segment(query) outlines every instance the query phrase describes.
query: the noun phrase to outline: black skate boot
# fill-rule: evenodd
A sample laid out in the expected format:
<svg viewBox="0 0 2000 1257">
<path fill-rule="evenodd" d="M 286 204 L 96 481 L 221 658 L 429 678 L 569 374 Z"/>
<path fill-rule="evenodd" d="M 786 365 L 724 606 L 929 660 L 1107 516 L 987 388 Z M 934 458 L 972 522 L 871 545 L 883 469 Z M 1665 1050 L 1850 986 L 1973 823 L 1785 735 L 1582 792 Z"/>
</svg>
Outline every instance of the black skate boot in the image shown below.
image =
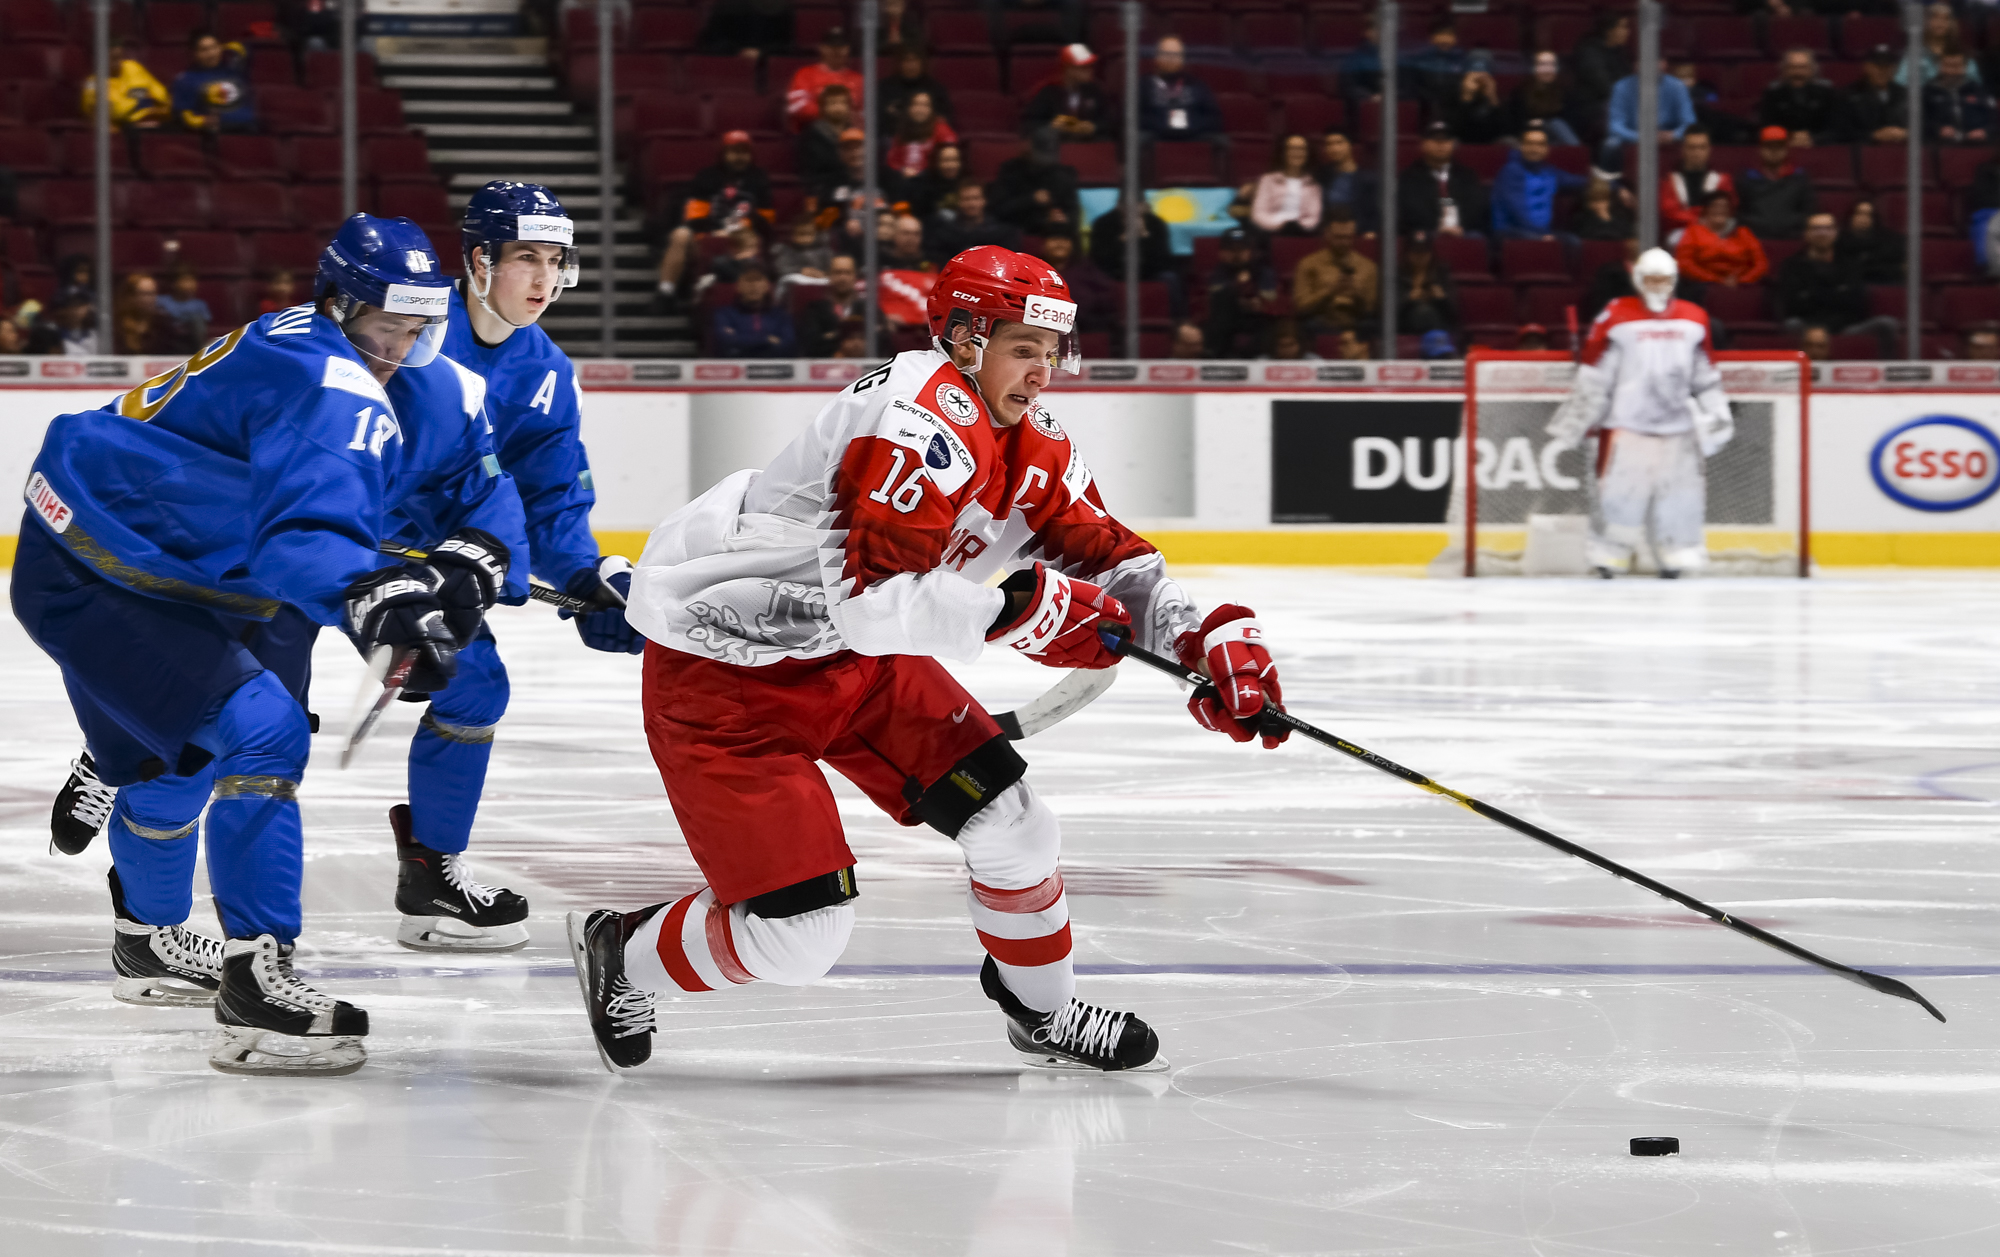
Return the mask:
<svg viewBox="0 0 2000 1257">
<path fill-rule="evenodd" d="M 509 890 L 484 886 L 471 877 L 462 853 L 436 851 L 415 840 L 409 806 L 398 804 L 389 813 L 400 861 L 395 905 L 404 916 L 396 937 L 399 944 L 412 950 L 441 952 L 493 952 L 515 950 L 529 943 L 527 899 Z"/>
<path fill-rule="evenodd" d="M 72 763 L 72 772 L 57 797 L 51 815 L 51 851 L 71 855 L 79 854 L 87 848 L 107 822 L 116 800 L 116 788 L 104 784 L 97 776 L 93 759 L 86 748 Z"/>
<path fill-rule="evenodd" d="M 212 1006 L 222 974 L 223 942 L 187 929 L 184 925 L 154 926 L 135 921 L 126 907 L 116 867 L 109 871 L 109 884 L 114 910 L 114 999 L 141 1006 Z"/>
<path fill-rule="evenodd" d="M 356 1072 L 367 1059 L 362 1039 L 369 1032 L 368 1013 L 315 990 L 296 976 L 292 968 L 293 946 L 280 944 L 269 934 L 250 939 L 230 939 L 223 946 L 223 973 L 214 1008 L 221 1035 L 209 1061 L 212 1067 L 222 1072 L 272 1076 L 337 1076 Z"/>
<path fill-rule="evenodd" d="M 634 913 L 599 910 L 588 913 L 572 912 L 567 915 L 567 930 L 577 976 L 600 1057 L 607 1069 L 618 1074 L 648 1061 L 655 1031 L 655 995 L 632 984 L 625 975 L 624 946 L 636 930 L 664 904 Z"/>
<path fill-rule="evenodd" d="M 1149 1071 L 1166 1070 L 1167 1062 L 1158 1056 L 1158 1038 L 1152 1029 L 1132 1014 L 1095 1007 L 1073 997 L 1061 1008 L 1047 1015 L 1028 1008 L 1003 983 L 995 961 L 989 956 L 981 969 L 981 985 L 986 995 L 1000 1005 L 1006 1016 L 1008 1041 L 1028 1064 L 1050 1070 Z"/>
</svg>

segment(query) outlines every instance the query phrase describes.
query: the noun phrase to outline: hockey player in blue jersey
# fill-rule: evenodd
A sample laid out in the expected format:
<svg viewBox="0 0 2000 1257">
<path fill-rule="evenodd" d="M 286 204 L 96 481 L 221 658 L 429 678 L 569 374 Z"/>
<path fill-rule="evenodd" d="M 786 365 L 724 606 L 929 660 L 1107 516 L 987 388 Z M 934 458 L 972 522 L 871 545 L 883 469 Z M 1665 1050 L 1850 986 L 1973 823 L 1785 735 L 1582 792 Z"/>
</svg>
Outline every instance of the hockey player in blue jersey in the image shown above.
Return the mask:
<svg viewBox="0 0 2000 1257">
<path fill-rule="evenodd" d="M 594 649 L 638 654 L 644 640 L 625 624 L 623 605 L 631 564 L 622 557 L 601 558 L 588 523 L 594 495 L 584 447 L 579 438 L 580 396 L 574 366 L 536 322 L 578 277 L 572 220 L 554 196 L 540 185 L 494 181 L 471 196 L 462 223 L 466 278 L 453 287 L 443 354 L 483 378 L 499 461 L 514 479 L 526 511 L 529 554 L 518 566 L 598 608 L 577 618 L 583 642 Z M 486 628 L 458 654 L 459 674 L 449 689 L 433 696 L 410 746 L 407 802 L 389 812 L 399 856 L 396 906 L 403 915 L 397 938 L 406 948 L 434 951 L 499 951 L 526 945 L 528 902 L 509 890 L 481 885 L 463 863 L 492 751 L 494 731 L 508 704 L 509 684 L 492 631 Z M 397 539 L 419 543 L 421 529 Z"/>
<path fill-rule="evenodd" d="M 437 256 L 414 223 L 354 216 L 322 255 L 317 302 L 265 316 L 101 409 L 54 419 L 33 468 L 12 583 L 13 608 L 25 631 L 59 664 L 99 782 L 115 791 L 109 813 L 119 995 L 140 1002 L 213 1002 L 222 1033 L 210 1063 L 228 1073 L 347 1074 L 364 1061 L 367 1013 L 307 986 L 290 967 L 301 918 L 302 839 L 296 795 L 310 745 L 303 696 L 318 627 L 338 624 L 366 656 L 383 647 L 416 654 L 411 685 L 444 693 L 457 670 L 457 655 L 497 600 L 525 601 L 526 586 L 509 562 L 527 546 L 519 497 L 494 458 L 479 377 L 438 356 L 450 304 Z M 205 807 L 209 880 L 226 938 L 220 945 L 188 929 L 197 824 Z M 426 563 L 386 563 L 378 548 L 390 513 L 428 530 Z"/>
</svg>

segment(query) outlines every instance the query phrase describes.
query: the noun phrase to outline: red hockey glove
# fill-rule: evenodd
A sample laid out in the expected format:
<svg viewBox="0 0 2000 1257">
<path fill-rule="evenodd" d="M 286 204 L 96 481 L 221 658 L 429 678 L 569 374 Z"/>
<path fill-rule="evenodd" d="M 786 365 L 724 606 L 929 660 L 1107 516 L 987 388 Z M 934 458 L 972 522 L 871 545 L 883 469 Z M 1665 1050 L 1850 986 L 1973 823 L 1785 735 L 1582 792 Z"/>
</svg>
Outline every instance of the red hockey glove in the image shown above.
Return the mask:
<svg viewBox="0 0 2000 1257">
<path fill-rule="evenodd" d="M 1093 583 L 1069 578 L 1039 562 L 1032 568 L 1014 573 L 999 587 L 1009 595 L 1008 607 L 1013 606 L 1013 593 L 1028 594 L 1026 609 L 1016 616 L 1004 609 L 985 640 L 1000 641 L 1049 667 L 1101 669 L 1115 665 L 1121 657 L 1106 648 L 1097 631 L 1112 625 L 1130 626 L 1130 614 L 1120 602 Z"/>
<path fill-rule="evenodd" d="M 1224 733 L 1236 742 L 1247 742 L 1261 733 L 1264 747 L 1273 749 L 1288 738 L 1290 730 L 1281 728 L 1275 733 L 1264 732 L 1258 718 L 1266 699 L 1282 710 L 1281 690 L 1274 664 L 1264 644 L 1263 632 L 1251 609 L 1230 603 L 1212 610 L 1197 631 L 1182 634 L 1175 644 L 1182 666 L 1199 671 L 1204 663 L 1214 685 L 1213 692 L 1199 691 L 1189 702 L 1189 710 L 1204 728 Z"/>
</svg>

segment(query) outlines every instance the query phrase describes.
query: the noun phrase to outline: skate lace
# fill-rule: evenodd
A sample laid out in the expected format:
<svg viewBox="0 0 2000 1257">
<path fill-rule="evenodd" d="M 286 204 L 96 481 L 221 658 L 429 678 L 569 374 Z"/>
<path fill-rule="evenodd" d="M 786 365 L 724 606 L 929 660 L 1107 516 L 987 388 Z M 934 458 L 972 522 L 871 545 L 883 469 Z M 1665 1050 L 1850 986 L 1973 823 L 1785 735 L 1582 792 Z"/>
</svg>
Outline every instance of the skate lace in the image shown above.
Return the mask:
<svg viewBox="0 0 2000 1257">
<path fill-rule="evenodd" d="M 317 1011 L 332 1011 L 339 1002 L 308 985 L 294 973 L 290 957 L 273 946 L 264 948 L 258 962 L 263 970 L 265 993 Z"/>
<path fill-rule="evenodd" d="M 160 932 L 160 944 L 170 960 L 210 973 L 219 973 L 222 967 L 223 945 L 221 941 L 177 925 Z"/>
<path fill-rule="evenodd" d="M 500 890 L 484 885 L 473 878 L 465 862 L 459 853 L 445 853 L 443 872 L 447 882 L 469 900 L 475 900 L 482 906 L 490 906 Z"/>
<path fill-rule="evenodd" d="M 97 776 L 92 765 L 84 757 L 78 757 L 71 765 L 77 784 L 77 794 L 70 809 L 71 816 L 94 827 L 101 828 L 109 818 L 116 800 L 116 788 L 104 784 Z"/>
<path fill-rule="evenodd" d="M 1113 1054 L 1129 1014 L 1086 1004 L 1073 997 L 1031 1033 L 1033 1041 L 1078 1053 L 1109 1057 Z"/>
<path fill-rule="evenodd" d="M 606 1007 L 606 1015 L 616 1028 L 614 1037 L 621 1038 L 654 1030 L 656 995 L 634 985 L 628 980 L 621 976 L 614 981 Z"/>
</svg>

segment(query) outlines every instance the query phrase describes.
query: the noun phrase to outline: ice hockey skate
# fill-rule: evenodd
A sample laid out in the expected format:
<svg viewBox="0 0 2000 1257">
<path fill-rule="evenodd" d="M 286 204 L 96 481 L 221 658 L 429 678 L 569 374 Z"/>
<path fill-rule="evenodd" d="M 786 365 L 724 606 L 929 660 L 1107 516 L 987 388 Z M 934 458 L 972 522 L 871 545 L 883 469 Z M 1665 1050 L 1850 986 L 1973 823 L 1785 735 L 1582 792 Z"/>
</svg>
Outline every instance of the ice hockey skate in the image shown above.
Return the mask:
<svg viewBox="0 0 2000 1257">
<path fill-rule="evenodd" d="M 468 951 L 491 952 L 515 950 L 529 943 L 527 899 L 508 889 L 484 886 L 471 876 L 462 853 L 437 851 L 418 842 L 412 834 L 410 807 L 398 804 L 390 810 L 390 822 L 396 838 L 399 868 L 396 908 L 404 915 L 396 936 L 399 944 L 412 950 L 442 952 Z"/>
<path fill-rule="evenodd" d="M 212 1006 L 223 971 L 223 943 L 219 940 L 188 929 L 182 924 L 155 927 L 134 920 L 126 906 L 117 870 L 111 869 L 108 877 L 114 910 L 114 998 L 125 1003 L 144 1006 Z"/>
<path fill-rule="evenodd" d="M 71 855 L 79 854 L 87 848 L 107 822 L 116 800 L 116 788 L 104 784 L 96 775 L 95 762 L 85 748 L 72 763 L 72 772 L 57 796 L 51 815 L 51 851 Z"/>
<path fill-rule="evenodd" d="M 1159 1072 L 1169 1068 L 1166 1059 L 1158 1055 L 1159 1045 L 1155 1032 L 1134 1014 L 1091 1006 L 1072 996 L 1064 1006 L 1050 1013 L 1040 1013 L 1026 1006 L 1005 987 L 993 958 L 986 958 L 979 977 L 985 994 L 1000 1005 L 1006 1017 L 1008 1041 L 1026 1063 L 1043 1070 L 1097 1072 Z"/>
<path fill-rule="evenodd" d="M 297 977 L 292 968 L 293 945 L 281 945 L 269 934 L 252 939 L 230 939 L 223 947 L 223 971 L 214 1009 L 221 1033 L 209 1063 L 220 1072 L 264 1076 L 339 1076 L 356 1072 L 367 1059 L 363 1040 L 369 1029 L 367 1012 L 314 989 Z"/>
<path fill-rule="evenodd" d="M 652 911 L 627 914 L 606 910 L 588 912 L 570 912 L 566 919 L 568 937 L 578 979 L 601 1060 L 609 1071 L 620 1074 L 649 1060 L 655 1028 L 654 1012 L 656 996 L 633 985 L 625 975 L 624 947 L 633 932 Z"/>
</svg>

